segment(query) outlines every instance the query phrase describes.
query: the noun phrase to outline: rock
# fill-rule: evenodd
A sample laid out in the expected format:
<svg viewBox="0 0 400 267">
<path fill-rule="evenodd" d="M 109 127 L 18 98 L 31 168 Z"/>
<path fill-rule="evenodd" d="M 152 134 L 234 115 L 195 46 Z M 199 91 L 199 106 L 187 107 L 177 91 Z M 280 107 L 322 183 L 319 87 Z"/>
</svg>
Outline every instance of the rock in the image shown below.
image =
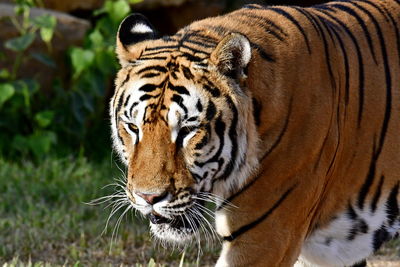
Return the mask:
<svg viewBox="0 0 400 267">
<path fill-rule="evenodd" d="M 162 7 L 179 6 L 185 3 L 186 2 L 191 2 L 187 0 L 144 0 L 134 5 L 135 8 L 142 9 L 154 9 Z M 198 1 L 196 2 L 200 2 L 202 1 Z"/>
<path fill-rule="evenodd" d="M 24 78 L 29 77 L 38 79 L 44 89 L 50 88 L 53 78 L 60 75 L 65 67 L 65 52 L 70 46 L 81 44 L 86 32 L 90 27 L 90 23 L 85 20 L 76 18 L 72 16 L 59 12 L 38 8 L 32 8 L 30 14 L 32 18 L 44 14 L 49 14 L 56 17 L 57 23 L 52 42 L 52 53 L 56 63 L 57 68 L 52 68 L 30 57 L 33 53 L 40 53 L 47 52 L 47 48 L 44 42 L 38 36 L 29 49 L 25 52 L 24 61 L 18 73 L 23 73 Z M 7 17 L 11 17 L 15 16 L 14 9 L 14 5 L 13 4 L 0 4 L 0 32 L 0 39 L 5 41 L 18 36 L 19 34 L 15 27 Z M 0 51 L 6 55 L 6 60 L 1 63 L 2 67 L 7 67 L 10 71 L 14 62 L 16 54 L 9 50 L 4 48 L 3 43 L 1 41 Z"/>
<path fill-rule="evenodd" d="M 92 10 L 100 8 L 103 4 L 105 0 L 66 0 L 62 1 L 58 0 L 43 0 L 43 4 L 45 8 L 59 11 L 68 12 L 78 10 Z"/>
<path fill-rule="evenodd" d="M 38 8 L 31 8 L 30 13 L 31 17 L 36 17 L 45 14 L 53 15 L 57 20 L 57 24 L 53 41 L 54 48 L 58 50 L 62 50 L 69 46 L 73 44 L 77 44 L 81 42 L 86 32 L 91 26 L 89 22 L 85 20 L 76 18 L 70 15 L 64 13 Z M 6 40 L 17 36 L 18 33 L 13 24 L 5 18 L 15 16 L 14 9 L 14 5 L 10 4 L 0 4 L 0 20 L 3 25 L 1 26 L 0 37 L 1 40 Z M 38 39 L 37 42 L 41 42 Z"/>
</svg>

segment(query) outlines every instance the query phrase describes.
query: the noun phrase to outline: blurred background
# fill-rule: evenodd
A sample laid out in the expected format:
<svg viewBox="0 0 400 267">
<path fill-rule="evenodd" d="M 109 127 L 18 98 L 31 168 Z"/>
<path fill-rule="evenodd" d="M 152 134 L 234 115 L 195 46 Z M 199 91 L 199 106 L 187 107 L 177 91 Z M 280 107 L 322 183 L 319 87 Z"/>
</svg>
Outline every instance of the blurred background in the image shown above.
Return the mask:
<svg viewBox="0 0 400 267">
<path fill-rule="evenodd" d="M 218 245 L 202 245 L 203 255 L 198 256 L 198 248 L 167 250 L 153 244 L 148 232 L 146 220 L 130 216 L 122 216 L 126 209 L 125 203 L 113 195 L 119 187 L 125 171 L 111 151 L 108 109 L 108 103 L 113 91 L 113 81 L 118 65 L 114 53 L 115 34 L 120 21 L 131 12 L 144 13 L 163 35 L 171 34 L 194 20 L 225 13 L 248 3 L 277 4 L 289 4 L 305 6 L 326 2 L 322 0 L 159 0 L 71 0 L 67 1 L 51 0 L 0 0 L 0 266 L 119 266 L 123 265 L 146 266 L 178 266 L 180 262 L 185 266 L 197 265 L 210 267 L 218 256 Z M 108 196 L 97 201 L 95 207 L 91 201 L 104 196 Z"/>
</svg>

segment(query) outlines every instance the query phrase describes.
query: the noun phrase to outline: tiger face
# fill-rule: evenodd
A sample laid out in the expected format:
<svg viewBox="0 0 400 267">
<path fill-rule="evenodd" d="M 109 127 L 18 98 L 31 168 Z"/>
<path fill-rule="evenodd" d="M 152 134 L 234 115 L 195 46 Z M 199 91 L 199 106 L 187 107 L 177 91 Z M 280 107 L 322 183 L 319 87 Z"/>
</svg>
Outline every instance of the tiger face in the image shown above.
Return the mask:
<svg viewBox="0 0 400 267">
<path fill-rule="evenodd" d="M 127 174 L 126 195 L 133 206 L 150 219 L 150 227 L 155 236 L 163 240 L 179 243 L 190 241 L 203 227 L 211 225 L 206 221 L 203 213 L 210 213 L 203 203 L 213 202 L 219 205 L 231 190 L 238 188 L 250 171 L 249 162 L 255 163 L 249 143 L 254 138 L 251 123 L 251 98 L 245 90 L 245 69 L 252 56 L 249 41 L 241 34 L 230 34 L 213 45 L 201 46 L 196 39 L 199 35 L 191 34 L 187 28 L 173 36 L 156 39 L 153 27 L 144 17 L 138 14 L 133 14 L 125 19 L 120 26 L 117 41 L 117 53 L 122 67 L 117 76 L 115 93 L 111 101 L 110 113 L 114 147 L 128 168 Z"/>
</svg>

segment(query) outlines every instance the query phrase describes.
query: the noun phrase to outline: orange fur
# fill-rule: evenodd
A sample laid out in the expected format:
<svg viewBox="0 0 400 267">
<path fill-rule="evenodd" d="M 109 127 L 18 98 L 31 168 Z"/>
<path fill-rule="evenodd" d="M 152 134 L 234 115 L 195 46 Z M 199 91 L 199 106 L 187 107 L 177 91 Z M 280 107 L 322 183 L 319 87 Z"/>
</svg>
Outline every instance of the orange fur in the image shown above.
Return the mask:
<svg viewBox="0 0 400 267">
<path fill-rule="evenodd" d="M 115 112 L 119 99 L 129 86 L 142 80 L 136 72 L 146 66 L 158 65 L 168 70 L 164 73 L 145 81 L 152 84 L 159 84 L 167 78 L 185 87 L 199 87 L 210 81 L 218 88 L 223 96 L 230 96 L 242 119 L 237 132 L 246 132 L 249 149 L 245 161 L 251 167 L 245 178 L 234 182 L 227 190 L 223 181 L 215 183 L 213 192 L 231 201 L 237 208 L 216 210 L 217 230 L 225 239 L 218 266 L 292 266 L 300 253 L 303 244 L 314 230 L 326 227 L 338 214 L 345 213 L 350 205 L 361 211 L 370 208 L 379 187 L 380 177 L 384 175 L 378 204 L 384 204 L 393 188 L 399 183 L 400 153 L 400 77 L 399 37 L 400 3 L 394 0 L 374 1 L 378 8 L 362 1 L 328 3 L 325 7 L 331 7 L 335 12 L 316 8 L 302 9 L 304 13 L 292 7 L 263 8 L 255 5 L 252 9 L 241 9 L 226 15 L 195 22 L 168 39 L 147 40 L 127 47 L 117 40 L 117 53 L 123 67 L 119 73 L 116 82 L 117 89 L 111 105 L 111 114 Z M 143 127 L 143 139 L 135 146 L 120 124 L 119 129 L 125 144 L 128 168 L 128 189 L 155 192 L 168 190 L 174 192 L 192 187 L 196 182 L 186 167 L 195 161 L 189 158 L 195 151 L 195 146 L 208 133 L 202 128 L 185 149 L 179 151 L 171 139 L 171 127 L 161 121 L 166 117 L 159 105 L 151 114 L 151 123 Z M 247 66 L 247 73 L 239 73 L 235 83 L 226 78 L 226 73 L 240 65 L 229 65 L 238 56 L 234 54 L 236 37 L 232 33 L 247 37 L 252 45 L 251 59 Z M 216 102 L 217 116 L 224 113 L 226 123 L 232 123 L 234 116 L 224 99 L 202 91 L 201 95 Z M 166 58 L 131 64 L 147 54 L 148 48 L 178 44 L 176 48 L 155 55 Z M 168 106 L 173 93 L 166 87 L 159 91 L 164 96 L 157 102 Z M 365 24 L 364 30 L 360 24 L 360 20 L 339 6 L 351 7 Z M 231 235 L 248 225 L 253 227 L 235 236 Z M 371 44 L 365 34 L 365 29 L 373 34 Z M 385 45 L 380 44 L 379 29 L 382 33 Z M 206 47 L 203 38 L 199 33 L 211 40 Z M 184 72 L 186 67 L 192 75 L 189 80 Z M 378 26 L 373 23 L 368 13 L 373 14 Z M 360 90 L 360 72 L 364 85 Z M 363 64 L 359 64 L 358 52 Z"/>
</svg>

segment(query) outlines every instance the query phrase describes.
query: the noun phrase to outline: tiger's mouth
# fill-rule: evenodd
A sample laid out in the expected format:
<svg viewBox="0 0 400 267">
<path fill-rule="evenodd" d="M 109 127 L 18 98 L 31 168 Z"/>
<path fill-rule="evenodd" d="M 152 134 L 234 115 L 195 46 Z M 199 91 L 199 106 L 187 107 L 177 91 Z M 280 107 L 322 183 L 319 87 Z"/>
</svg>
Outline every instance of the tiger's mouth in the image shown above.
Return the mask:
<svg viewBox="0 0 400 267">
<path fill-rule="evenodd" d="M 161 240 L 176 244 L 183 244 L 192 241 L 194 236 L 199 232 L 200 222 L 194 218 L 189 217 L 184 215 L 176 216 L 171 218 L 167 218 L 162 216 L 158 214 L 151 213 L 148 217 L 150 221 L 150 228 L 155 237 Z"/>
<path fill-rule="evenodd" d="M 156 225 L 159 224 L 167 224 L 172 228 L 179 230 L 183 230 L 191 232 L 195 232 L 195 228 L 197 230 L 200 225 L 199 221 L 197 220 L 191 220 L 187 218 L 189 217 L 183 216 L 177 216 L 170 219 L 162 216 L 156 213 L 150 213 L 148 217 L 151 223 Z"/>
<path fill-rule="evenodd" d="M 180 244 L 184 244 L 190 242 L 200 235 L 200 230 L 203 228 L 201 224 L 206 222 L 201 219 L 205 217 L 200 213 L 202 212 L 195 207 L 196 206 L 203 205 L 196 201 L 194 202 L 198 203 L 195 206 L 193 201 L 189 207 L 182 211 L 173 215 L 171 213 L 167 214 L 162 214 L 158 213 L 154 210 L 150 213 L 147 216 L 150 222 L 150 229 L 154 236 L 158 239 L 162 241 L 166 241 L 167 243 Z"/>
</svg>

